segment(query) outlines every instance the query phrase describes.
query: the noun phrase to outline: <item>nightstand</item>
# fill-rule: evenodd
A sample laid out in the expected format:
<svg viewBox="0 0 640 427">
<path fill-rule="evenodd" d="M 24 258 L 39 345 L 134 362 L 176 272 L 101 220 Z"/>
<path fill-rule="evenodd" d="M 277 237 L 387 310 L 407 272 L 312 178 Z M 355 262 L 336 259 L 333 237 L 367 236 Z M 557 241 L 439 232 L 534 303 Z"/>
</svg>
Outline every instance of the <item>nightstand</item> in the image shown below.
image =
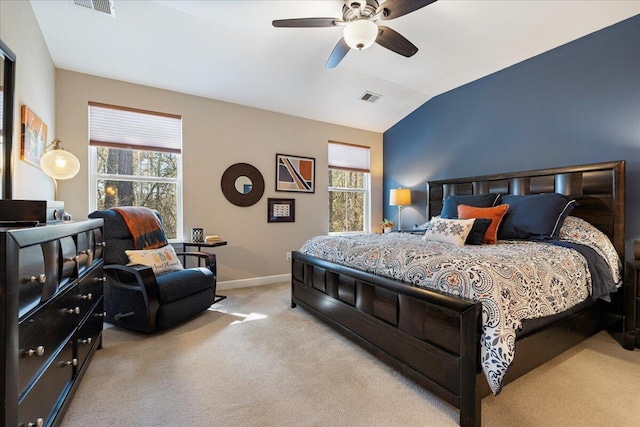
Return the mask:
<svg viewBox="0 0 640 427">
<path fill-rule="evenodd" d="M 625 317 L 625 329 L 623 341 L 623 346 L 625 349 L 632 350 L 636 347 L 640 347 L 640 260 L 626 262 L 625 277 L 625 298 L 626 302 Z"/>
</svg>

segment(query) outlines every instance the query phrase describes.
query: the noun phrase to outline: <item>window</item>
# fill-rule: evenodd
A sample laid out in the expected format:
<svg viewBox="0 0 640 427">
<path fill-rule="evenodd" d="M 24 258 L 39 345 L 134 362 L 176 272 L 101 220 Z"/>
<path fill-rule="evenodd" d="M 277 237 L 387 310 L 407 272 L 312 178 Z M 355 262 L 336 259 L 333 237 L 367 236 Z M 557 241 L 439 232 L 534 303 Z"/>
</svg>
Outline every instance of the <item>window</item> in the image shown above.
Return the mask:
<svg viewBox="0 0 640 427">
<path fill-rule="evenodd" d="M 181 157 L 182 135 L 181 116 L 165 114 L 89 102 L 90 158 L 90 205 L 93 209 L 107 209 L 118 206 L 144 206 L 158 211 L 162 217 L 168 239 L 182 239 L 182 170 Z"/>
<path fill-rule="evenodd" d="M 329 233 L 358 232 L 369 232 L 370 226 L 370 147 L 334 142 L 330 141 L 329 146 Z"/>
</svg>

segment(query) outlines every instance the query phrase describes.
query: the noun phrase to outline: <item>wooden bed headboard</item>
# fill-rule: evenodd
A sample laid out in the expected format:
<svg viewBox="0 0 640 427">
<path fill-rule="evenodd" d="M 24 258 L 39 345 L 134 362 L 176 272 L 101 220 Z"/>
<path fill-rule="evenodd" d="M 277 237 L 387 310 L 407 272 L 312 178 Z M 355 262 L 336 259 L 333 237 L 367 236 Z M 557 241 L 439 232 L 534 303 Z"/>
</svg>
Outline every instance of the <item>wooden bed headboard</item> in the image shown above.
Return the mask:
<svg viewBox="0 0 640 427">
<path fill-rule="evenodd" d="M 558 192 L 579 201 L 580 205 L 572 211 L 570 215 L 583 218 L 605 233 L 612 241 L 622 260 L 625 258 L 625 161 L 610 162 L 509 173 L 434 181 L 428 181 L 428 199 L 427 214 L 428 218 L 440 214 L 444 199 L 450 195 L 468 195 L 494 193 L 519 195 Z"/>
</svg>

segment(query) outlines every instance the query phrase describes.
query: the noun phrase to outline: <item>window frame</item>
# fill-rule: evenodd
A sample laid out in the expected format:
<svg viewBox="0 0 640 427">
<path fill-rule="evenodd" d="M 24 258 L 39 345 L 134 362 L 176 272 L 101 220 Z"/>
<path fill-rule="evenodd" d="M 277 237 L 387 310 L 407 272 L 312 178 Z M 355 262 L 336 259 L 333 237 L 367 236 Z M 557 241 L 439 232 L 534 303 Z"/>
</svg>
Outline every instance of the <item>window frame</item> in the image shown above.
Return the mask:
<svg viewBox="0 0 640 427">
<path fill-rule="evenodd" d="M 364 173 L 364 188 L 360 189 L 328 186 L 328 196 L 331 192 L 354 193 L 360 193 L 364 194 L 363 219 L 363 231 L 329 231 L 328 234 L 331 235 L 358 234 L 369 234 L 371 229 L 370 223 L 371 213 L 371 173 L 360 170 L 352 170 L 345 168 L 334 168 L 328 167 L 328 174 L 332 171 L 347 171 L 360 173 Z M 330 227 L 331 218 L 328 218 L 328 224 Z M 328 199 L 330 202 L 330 197 Z"/>
<path fill-rule="evenodd" d="M 97 186 L 98 180 L 123 181 L 157 182 L 166 183 L 176 183 L 176 189 L 177 208 L 176 217 L 176 238 L 168 240 L 173 243 L 184 241 L 183 222 L 183 206 L 182 171 L 182 154 L 175 154 L 177 157 L 177 178 L 146 176 L 97 173 L 97 155 L 98 145 L 89 146 L 89 189 L 89 201 L 90 211 L 94 211 L 98 209 L 97 204 L 98 199 L 97 194 Z M 138 151 L 143 151 L 162 152 L 153 150 L 135 150 Z M 105 148 L 125 149 L 126 148 L 104 147 Z"/>
<path fill-rule="evenodd" d="M 89 164 L 89 210 L 93 211 L 98 209 L 98 195 L 97 186 L 99 180 L 129 182 L 176 184 L 176 238 L 168 240 L 173 243 L 183 241 L 184 237 L 183 208 L 183 175 L 182 152 L 182 116 L 178 115 L 100 103 L 89 101 L 88 107 L 89 143 L 88 148 Z M 138 152 L 170 154 L 176 155 L 177 173 L 175 178 L 102 173 L 98 173 L 98 147 Z M 150 129 L 151 133 L 145 134 L 145 138 L 132 142 L 121 138 L 117 129 L 112 132 L 113 126 L 112 121 L 104 121 L 104 116 L 99 114 L 99 110 L 113 110 L 115 114 L 122 114 L 133 113 L 130 117 L 122 117 L 121 120 L 126 121 L 131 126 L 136 126 L 136 123 L 140 123 L 140 129 Z M 172 121 L 165 129 L 164 138 L 157 134 L 155 138 L 151 129 L 155 129 L 153 121 L 159 118 L 165 118 Z M 93 139 L 95 133 L 91 132 L 93 108 L 96 108 L 96 135 L 97 139 Z M 152 118 L 144 119 L 148 116 Z"/>
</svg>

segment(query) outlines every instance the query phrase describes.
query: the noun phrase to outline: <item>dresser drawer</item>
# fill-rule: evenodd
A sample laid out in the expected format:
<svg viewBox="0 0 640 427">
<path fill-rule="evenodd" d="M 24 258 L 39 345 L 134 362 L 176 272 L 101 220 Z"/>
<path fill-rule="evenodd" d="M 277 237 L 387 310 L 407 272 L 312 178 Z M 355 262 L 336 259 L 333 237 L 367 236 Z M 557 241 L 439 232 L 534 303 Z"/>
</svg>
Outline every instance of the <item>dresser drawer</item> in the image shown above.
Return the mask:
<svg viewBox="0 0 640 427">
<path fill-rule="evenodd" d="M 20 249 L 18 255 L 18 276 L 20 281 L 19 292 L 19 317 L 21 317 L 40 303 L 43 288 L 46 281 L 46 272 L 44 262 L 44 255 L 40 245 L 35 245 Z"/>
<path fill-rule="evenodd" d="M 103 299 L 99 298 L 90 314 L 79 329 L 76 335 L 76 341 L 77 349 L 76 356 L 78 360 L 78 369 L 81 368 L 91 350 L 97 343 L 97 339 L 103 329 L 103 316 L 101 315 L 103 312 Z"/>
<path fill-rule="evenodd" d="M 101 228 L 97 228 L 93 230 L 94 238 L 94 262 L 98 261 L 98 260 L 102 259 L 103 255 L 103 248 L 105 244 Z"/>
<path fill-rule="evenodd" d="M 68 283 L 74 278 L 76 277 L 76 272 L 77 250 L 75 241 L 71 235 L 60 239 L 61 260 L 60 279 L 60 287 L 64 287 Z"/>
<path fill-rule="evenodd" d="M 19 419 L 18 426 L 25 427 L 41 418 L 44 426 L 50 425 L 53 417 L 62 403 L 70 388 L 74 372 L 73 345 L 73 341 L 69 340 L 43 373 L 38 380 L 28 392 L 20 401 L 18 412 Z"/>
<path fill-rule="evenodd" d="M 80 280 L 78 284 L 78 291 L 77 300 L 81 310 L 81 315 L 83 316 L 90 311 L 96 302 L 103 294 L 103 272 L 101 268 L 92 271 Z"/>
<path fill-rule="evenodd" d="M 78 304 L 77 287 L 74 286 L 55 298 L 28 317 L 22 320 L 19 325 L 19 357 L 18 361 L 19 373 L 19 392 L 22 393 L 70 336 L 77 325 L 82 315 Z"/>
</svg>

